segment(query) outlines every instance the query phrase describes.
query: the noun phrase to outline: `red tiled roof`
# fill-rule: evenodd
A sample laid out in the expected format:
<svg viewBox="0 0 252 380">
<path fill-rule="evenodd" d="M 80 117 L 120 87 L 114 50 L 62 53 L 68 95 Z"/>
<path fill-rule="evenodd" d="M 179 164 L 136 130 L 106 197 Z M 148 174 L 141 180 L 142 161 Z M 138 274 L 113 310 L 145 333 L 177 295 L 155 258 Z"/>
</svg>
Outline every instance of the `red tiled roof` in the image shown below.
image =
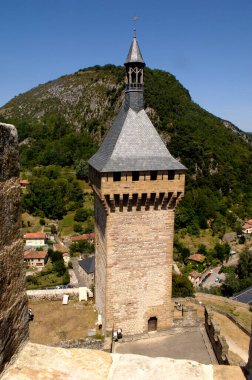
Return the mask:
<svg viewBox="0 0 252 380">
<path fill-rule="evenodd" d="M 251 219 L 246 222 L 252 226 L 252 219 Z"/>
<path fill-rule="evenodd" d="M 76 242 L 86 240 L 93 240 L 95 236 L 95 234 L 93 233 L 87 233 L 89 234 L 85 234 L 76 236 L 72 236 L 71 238 L 72 242 Z"/>
<path fill-rule="evenodd" d="M 56 251 L 60 251 L 62 253 L 68 253 L 68 248 L 65 246 L 61 244 L 56 244 L 53 246 L 55 252 Z"/>
<path fill-rule="evenodd" d="M 197 254 L 190 255 L 188 258 L 188 260 L 196 261 L 197 262 L 203 262 L 206 258 L 205 256 L 197 253 Z"/>
<path fill-rule="evenodd" d="M 193 271 L 188 275 L 195 279 L 200 278 L 201 278 L 201 274 L 196 271 Z"/>
<path fill-rule="evenodd" d="M 45 259 L 48 253 L 47 251 L 25 251 L 24 254 L 24 259 Z"/>
<path fill-rule="evenodd" d="M 46 238 L 46 234 L 41 232 L 37 232 L 39 233 L 28 233 L 24 235 L 24 239 L 44 239 Z"/>
<path fill-rule="evenodd" d="M 242 227 L 242 229 L 247 229 L 252 228 L 252 224 L 251 224 L 247 222 L 248 223 L 245 223 Z"/>
<path fill-rule="evenodd" d="M 29 183 L 29 181 L 27 180 L 20 180 L 20 184 L 23 185 L 28 185 Z"/>
</svg>

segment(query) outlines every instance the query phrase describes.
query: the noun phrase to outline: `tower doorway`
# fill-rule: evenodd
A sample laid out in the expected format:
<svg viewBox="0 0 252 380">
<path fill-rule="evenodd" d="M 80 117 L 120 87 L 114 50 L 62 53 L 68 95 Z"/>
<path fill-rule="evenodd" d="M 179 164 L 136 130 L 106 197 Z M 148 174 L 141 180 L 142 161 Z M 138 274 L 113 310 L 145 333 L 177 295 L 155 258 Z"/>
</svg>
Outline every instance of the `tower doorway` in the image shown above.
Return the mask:
<svg viewBox="0 0 252 380">
<path fill-rule="evenodd" d="M 148 332 L 155 331 L 157 330 L 157 318 L 155 317 L 151 317 L 150 319 L 149 317 L 148 324 Z"/>
</svg>

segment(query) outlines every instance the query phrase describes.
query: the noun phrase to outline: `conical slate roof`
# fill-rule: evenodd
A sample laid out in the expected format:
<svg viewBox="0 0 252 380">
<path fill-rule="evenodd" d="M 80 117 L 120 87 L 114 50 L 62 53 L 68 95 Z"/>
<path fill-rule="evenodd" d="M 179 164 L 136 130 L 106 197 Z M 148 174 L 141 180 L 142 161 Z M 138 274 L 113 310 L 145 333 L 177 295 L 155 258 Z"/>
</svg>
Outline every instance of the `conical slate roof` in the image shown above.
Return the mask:
<svg viewBox="0 0 252 380">
<path fill-rule="evenodd" d="M 178 161 L 172 157 L 150 120 L 147 114 L 143 109 L 137 112 L 130 108 L 127 108 L 123 105 L 111 128 L 108 132 L 99 150 L 89 159 L 89 164 L 99 172 L 134 171 L 169 170 L 185 170 L 186 168 Z"/>
<path fill-rule="evenodd" d="M 144 65 L 144 61 L 139 47 L 138 43 L 136 39 L 136 36 L 134 36 L 129 52 L 126 59 L 125 64 L 130 63 L 143 63 Z"/>
</svg>

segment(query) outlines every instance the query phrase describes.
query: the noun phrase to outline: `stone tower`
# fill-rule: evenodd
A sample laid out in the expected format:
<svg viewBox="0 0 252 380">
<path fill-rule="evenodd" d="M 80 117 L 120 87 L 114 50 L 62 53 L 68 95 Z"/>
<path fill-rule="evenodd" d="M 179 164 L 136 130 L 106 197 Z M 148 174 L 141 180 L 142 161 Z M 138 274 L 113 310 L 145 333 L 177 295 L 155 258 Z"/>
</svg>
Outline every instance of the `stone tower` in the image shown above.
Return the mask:
<svg viewBox="0 0 252 380">
<path fill-rule="evenodd" d="M 98 313 L 102 316 L 103 331 L 107 336 L 113 329 L 122 328 L 124 335 L 138 334 L 151 330 L 169 328 L 172 323 L 172 308 L 171 299 L 174 219 L 174 209 L 184 193 L 186 168 L 170 154 L 144 110 L 144 63 L 135 35 L 125 62 L 126 72 L 126 81 L 125 100 L 119 112 L 99 149 L 89 161 L 89 177 L 94 191 L 95 203 L 95 230 L 96 236 L 95 259 L 95 296 Z"/>
</svg>

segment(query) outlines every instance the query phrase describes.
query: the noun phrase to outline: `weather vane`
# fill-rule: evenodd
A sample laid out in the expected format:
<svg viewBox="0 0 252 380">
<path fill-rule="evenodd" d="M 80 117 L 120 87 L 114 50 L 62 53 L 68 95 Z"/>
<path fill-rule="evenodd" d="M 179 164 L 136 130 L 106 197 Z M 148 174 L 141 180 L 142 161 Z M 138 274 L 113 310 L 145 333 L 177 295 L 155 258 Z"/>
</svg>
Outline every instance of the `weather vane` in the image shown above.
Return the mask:
<svg viewBox="0 0 252 380">
<path fill-rule="evenodd" d="M 136 37 L 136 25 L 139 18 L 137 15 L 135 15 L 133 16 L 134 28 L 134 37 Z"/>
</svg>

